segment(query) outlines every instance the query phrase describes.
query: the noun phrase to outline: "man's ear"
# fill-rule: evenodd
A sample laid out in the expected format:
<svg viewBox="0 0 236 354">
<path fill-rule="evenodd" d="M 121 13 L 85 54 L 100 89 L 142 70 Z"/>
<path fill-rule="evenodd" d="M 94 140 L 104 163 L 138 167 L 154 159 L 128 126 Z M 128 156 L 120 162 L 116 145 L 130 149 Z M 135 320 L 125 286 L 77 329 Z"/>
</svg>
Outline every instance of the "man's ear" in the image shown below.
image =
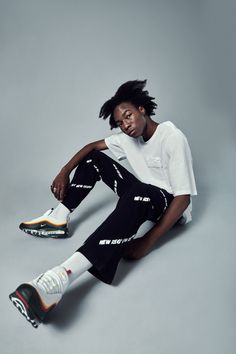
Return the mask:
<svg viewBox="0 0 236 354">
<path fill-rule="evenodd" d="M 145 114 L 146 112 L 145 108 L 143 106 L 139 106 L 139 110 L 140 112 Z"/>
</svg>

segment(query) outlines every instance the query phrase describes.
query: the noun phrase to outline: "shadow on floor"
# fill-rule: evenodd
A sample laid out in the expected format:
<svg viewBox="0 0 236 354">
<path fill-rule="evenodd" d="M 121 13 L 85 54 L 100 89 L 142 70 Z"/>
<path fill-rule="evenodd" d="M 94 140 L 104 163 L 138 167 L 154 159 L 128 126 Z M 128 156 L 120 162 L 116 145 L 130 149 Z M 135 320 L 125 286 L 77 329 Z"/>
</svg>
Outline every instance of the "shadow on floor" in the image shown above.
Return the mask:
<svg viewBox="0 0 236 354">
<path fill-rule="evenodd" d="M 193 211 L 192 216 L 193 214 L 193 220 L 191 223 L 192 226 L 196 223 L 200 222 L 200 221 L 204 216 L 205 215 L 208 208 L 208 200 L 211 199 L 211 187 L 203 181 L 198 181 L 198 187 L 197 185 L 198 191 L 198 195 L 193 197 L 192 196 L 193 204 Z"/>
<path fill-rule="evenodd" d="M 99 284 L 98 280 L 94 277 L 87 279 L 76 287 L 71 289 L 64 295 L 62 300 L 53 311 L 49 313 L 44 323 L 45 325 L 49 324 L 55 327 L 59 330 L 69 329 L 70 325 L 71 327 L 75 321 L 78 322 L 78 318 L 82 315 L 83 311 L 86 311 L 87 306 L 83 306 L 83 300 L 85 300 L 90 291 L 94 291 L 94 287 Z"/>
<path fill-rule="evenodd" d="M 192 226 L 193 228 L 195 224 L 199 223 L 206 213 L 207 207 L 207 199 L 209 199 L 209 191 L 206 192 L 207 186 L 201 185 L 198 189 L 198 196 L 193 198 L 193 221 L 186 225 L 181 225 L 177 224 L 162 237 L 158 240 L 155 246 L 151 252 L 157 252 L 158 249 L 163 246 L 167 243 L 177 238 L 185 235 Z M 122 259 L 120 263 L 114 280 L 113 285 L 118 286 L 133 270 L 137 265 L 139 263 L 144 261 L 148 255 L 140 260 L 134 261 L 129 261 Z"/>
<path fill-rule="evenodd" d="M 149 256 L 147 255 L 147 256 L 142 258 L 139 260 L 128 260 L 122 259 L 119 265 L 113 284 L 114 286 L 118 286 L 134 269 L 136 267 L 141 263 L 139 262 L 145 262 L 145 259 Z M 164 236 L 158 241 L 157 242 L 155 246 L 151 252 L 157 252 L 158 249 L 163 246 L 167 243 L 173 240 L 178 237 L 182 236 L 187 233 L 188 229 L 190 225 L 177 225 L 173 228 Z"/>
<path fill-rule="evenodd" d="M 83 314 L 83 301 L 90 291 L 94 291 L 94 287 L 99 283 L 96 278 L 92 277 L 79 284 L 78 287 L 72 289 L 65 294 L 62 301 L 58 305 L 48 316 L 45 324 L 49 323 L 60 330 L 68 329 L 74 322 L 78 320 L 78 316 Z M 206 206 L 205 194 L 203 193 L 200 197 L 198 196 L 194 202 L 194 208 L 193 219 L 194 221 L 187 225 L 176 225 L 164 236 L 157 242 L 152 252 L 156 252 L 162 246 L 178 237 L 185 235 L 191 227 L 201 219 L 205 212 Z M 145 257 L 137 261 L 127 261 L 122 259 L 120 263 L 114 280 L 112 286 L 118 286 L 141 262 L 145 262 L 146 257 Z M 93 213 L 97 211 L 97 209 L 101 208 L 114 202 L 114 197 L 100 202 L 98 202 L 79 215 L 79 220 L 80 222 L 85 220 Z M 74 220 L 71 227 L 72 233 L 76 230 L 78 224 L 78 220 Z"/>
</svg>

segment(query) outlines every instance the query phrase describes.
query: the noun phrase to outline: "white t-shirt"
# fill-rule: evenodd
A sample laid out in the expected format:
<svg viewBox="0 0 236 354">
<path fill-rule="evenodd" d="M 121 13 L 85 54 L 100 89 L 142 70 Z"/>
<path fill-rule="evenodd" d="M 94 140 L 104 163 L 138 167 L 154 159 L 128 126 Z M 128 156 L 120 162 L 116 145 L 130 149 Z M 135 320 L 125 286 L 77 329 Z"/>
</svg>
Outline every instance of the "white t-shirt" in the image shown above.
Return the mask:
<svg viewBox="0 0 236 354">
<path fill-rule="evenodd" d="M 145 183 L 151 184 L 164 189 L 174 196 L 186 194 L 197 195 L 195 180 L 192 165 L 192 160 L 190 148 L 187 140 L 184 134 L 170 121 L 166 121 L 159 124 L 154 133 L 149 140 L 145 142 L 142 136 L 137 138 L 133 138 L 121 132 L 106 138 L 105 143 L 112 153 L 116 156 L 118 160 L 127 159 L 139 180 Z M 191 210 L 191 204 L 186 211 L 189 214 Z M 191 220 L 191 213 L 187 218 L 187 222 Z"/>
</svg>

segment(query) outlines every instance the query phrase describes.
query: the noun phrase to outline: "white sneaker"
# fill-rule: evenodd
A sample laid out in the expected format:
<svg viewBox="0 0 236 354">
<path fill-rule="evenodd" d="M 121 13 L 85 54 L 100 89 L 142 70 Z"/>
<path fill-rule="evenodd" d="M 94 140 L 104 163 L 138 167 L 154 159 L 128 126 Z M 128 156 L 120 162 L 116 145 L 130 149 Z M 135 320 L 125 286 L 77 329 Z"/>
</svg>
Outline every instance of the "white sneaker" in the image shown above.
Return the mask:
<svg viewBox="0 0 236 354">
<path fill-rule="evenodd" d="M 58 266 L 42 274 L 33 280 L 27 283 L 21 284 L 16 290 L 16 291 L 9 295 L 9 298 L 18 309 L 25 318 L 36 328 L 44 320 L 46 316 L 58 303 L 61 299 L 63 294 L 67 288 L 69 284 L 69 280 L 67 272 L 64 267 Z"/>
<path fill-rule="evenodd" d="M 28 234 L 39 237 L 48 238 L 65 238 L 69 237 L 68 226 L 69 219 L 68 217 L 66 221 L 61 221 L 57 219 L 50 215 L 52 213 L 53 209 L 53 208 L 47 211 L 41 216 L 37 218 L 30 221 L 24 222 L 19 225 L 20 229 Z"/>
</svg>

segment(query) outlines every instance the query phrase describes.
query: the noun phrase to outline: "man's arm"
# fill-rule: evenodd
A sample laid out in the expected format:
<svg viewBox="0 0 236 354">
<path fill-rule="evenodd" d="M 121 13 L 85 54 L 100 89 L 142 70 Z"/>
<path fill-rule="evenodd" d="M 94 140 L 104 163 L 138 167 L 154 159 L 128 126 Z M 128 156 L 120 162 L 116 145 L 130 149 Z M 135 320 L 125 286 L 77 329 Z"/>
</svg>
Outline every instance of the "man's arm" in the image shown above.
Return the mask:
<svg viewBox="0 0 236 354">
<path fill-rule="evenodd" d="M 181 195 L 175 197 L 170 204 L 165 213 L 158 223 L 142 237 L 130 242 L 125 253 L 124 258 L 129 259 L 138 259 L 144 256 L 149 253 L 159 238 L 163 236 L 178 220 L 182 215 L 184 211 L 190 203 L 190 195 Z"/>
<path fill-rule="evenodd" d="M 104 138 L 103 140 L 99 140 L 88 144 L 86 145 L 73 156 L 69 161 L 61 170 L 54 180 L 51 186 L 51 190 L 54 195 L 58 200 L 62 200 L 65 196 L 69 183 L 69 176 L 72 171 L 90 152 L 94 150 L 104 150 L 108 148 L 106 144 Z"/>
</svg>

